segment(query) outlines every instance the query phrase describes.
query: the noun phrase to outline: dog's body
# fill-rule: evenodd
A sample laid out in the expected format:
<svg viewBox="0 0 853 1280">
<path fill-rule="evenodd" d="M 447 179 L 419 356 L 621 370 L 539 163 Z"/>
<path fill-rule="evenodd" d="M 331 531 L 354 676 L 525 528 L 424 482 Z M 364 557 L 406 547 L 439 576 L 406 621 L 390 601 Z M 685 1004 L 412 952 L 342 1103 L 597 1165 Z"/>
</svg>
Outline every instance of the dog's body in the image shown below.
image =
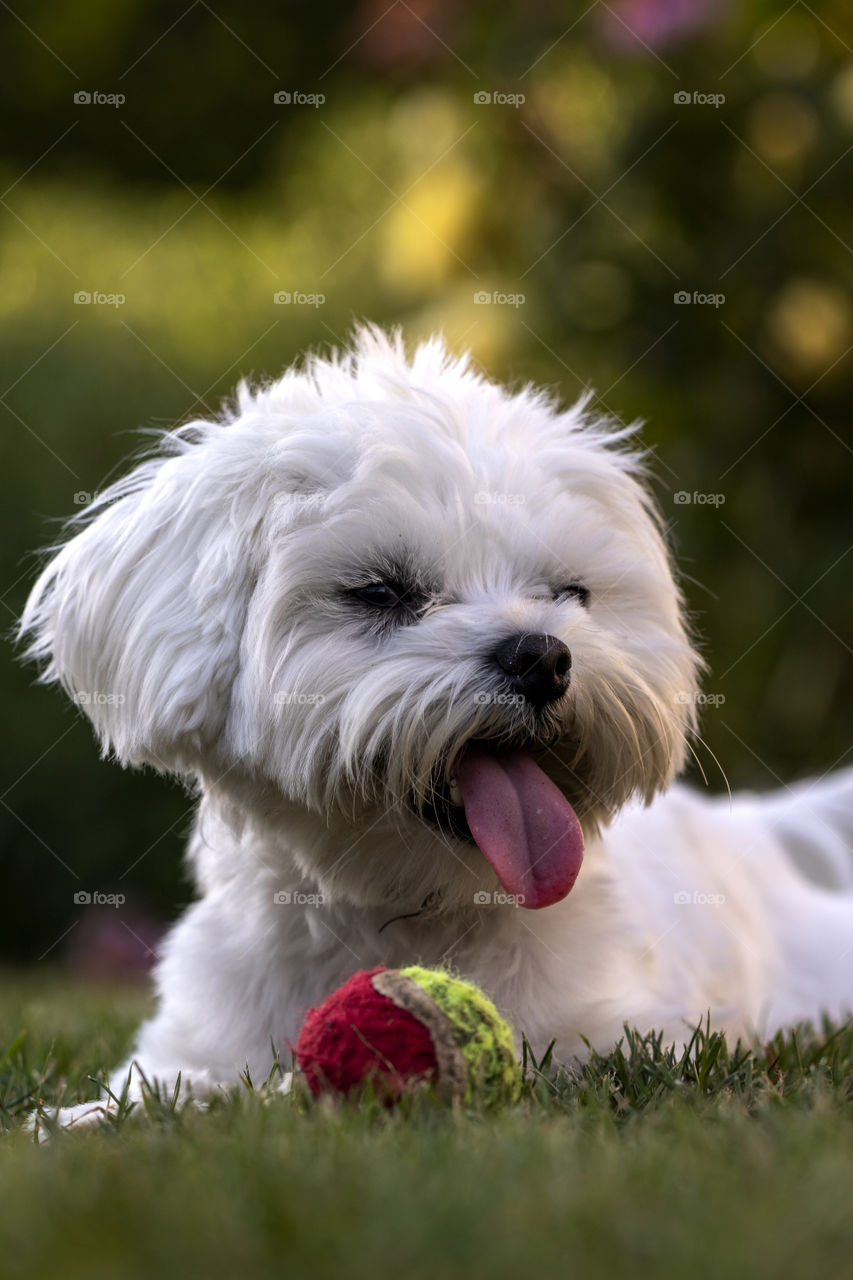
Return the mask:
<svg viewBox="0 0 853 1280">
<path fill-rule="evenodd" d="M 837 835 L 824 826 L 823 887 L 804 877 L 791 858 L 793 822 L 824 824 L 853 813 L 853 775 L 847 773 L 813 787 L 802 786 L 784 797 L 707 800 L 678 784 L 647 809 L 631 804 L 587 850 L 584 871 L 571 895 L 541 913 L 478 905 L 391 921 L 402 905 L 362 907 L 310 902 L 321 895 L 317 885 L 296 872 L 285 842 L 264 844 L 264 866 L 223 829 L 218 853 L 237 872 L 194 905 L 169 938 L 159 972 L 160 1010 L 140 1035 L 138 1058 L 147 1072 L 171 1080 L 180 1067 L 194 1079 L 227 1083 L 249 1064 L 253 1080 L 266 1078 L 273 1045 L 295 1044 L 304 1014 L 357 968 L 445 960 L 487 989 L 539 1055 L 553 1037 L 560 1061 L 585 1054 L 585 1039 L 602 1051 L 616 1042 L 626 1022 L 678 1041 L 710 1011 L 713 1024 L 736 1036 L 770 1032 L 825 1011 L 838 1016 L 850 1008 L 853 989 L 853 856 L 836 863 Z M 198 832 L 190 847 L 203 868 L 208 851 Z M 819 857 L 820 837 L 808 846 Z"/>
<path fill-rule="evenodd" d="M 750 1035 L 853 1006 L 853 772 L 766 798 L 706 799 L 674 784 L 694 722 L 697 661 L 652 503 L 621 433 L 575 409 L 561 413 L 540 393 L 507 393 L 431 342 L 407 359 L 399 341 L 365 329 L 352 356 L 291 372 L 270 388 L 242 395 L 229 419 L 172 433 L 169 453 L 143 464 L 102 498 L 85 527 L 47 564 L 22 622 L 33 656 L 85 706 L 104 744 L 125 764 L 146 763 L 196 779 L 203 795 L 189 852 L 200 896 L 167 940 L 158 970 L 159 1012 L 142 1030 L 134 1057 L 145 1077 L 190 1082 L 196 1093 L 234 1082 L 247 1065 L 256 1080 L 296 1038 L 304 1013 L 359 966 L 447 961 L 482 985 L 539 1053 L 553 1039 L 562 1060 L 615 1042 L 625 1022 L 678 1038 L 706 1015 L 733 1034 Z"/>
</svg>

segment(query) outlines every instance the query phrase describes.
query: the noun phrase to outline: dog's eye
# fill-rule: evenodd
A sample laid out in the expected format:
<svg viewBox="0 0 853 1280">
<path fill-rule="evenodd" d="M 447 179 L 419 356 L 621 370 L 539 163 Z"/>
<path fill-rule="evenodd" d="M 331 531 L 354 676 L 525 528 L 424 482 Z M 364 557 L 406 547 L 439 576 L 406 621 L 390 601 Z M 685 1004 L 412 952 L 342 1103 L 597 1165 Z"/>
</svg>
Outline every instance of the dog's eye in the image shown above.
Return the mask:
<svg viewBox="0 0 853 1280">
<path fill-rule="evenodd" d="M 372 625 L 385 629 L 414 624 L 419 621 L 430 597 L 426 589 L 416 583 L 394 578 L 378 579 L 344 589 L 343 594 L 347 600 L 363 607 Z"/>
<path fill-rule="evenodd" d="M 577 600 L 582 606 L 587 606 L 590 598 L 590 593 L 589 589 L 578 583 L 573 583 L 566 586 L 556 589 L 554 593 L 555 600 L 565 600 L 573 598 Z"/>
<path fill-rule="evenodd" d="M 353 588 L 350 592 L 351 597 L 375 608 L 386 609 L 397 607 L 403 604 L 397 590 L 385 583 L 377 582 L 357 588 Z"/>
</svg>

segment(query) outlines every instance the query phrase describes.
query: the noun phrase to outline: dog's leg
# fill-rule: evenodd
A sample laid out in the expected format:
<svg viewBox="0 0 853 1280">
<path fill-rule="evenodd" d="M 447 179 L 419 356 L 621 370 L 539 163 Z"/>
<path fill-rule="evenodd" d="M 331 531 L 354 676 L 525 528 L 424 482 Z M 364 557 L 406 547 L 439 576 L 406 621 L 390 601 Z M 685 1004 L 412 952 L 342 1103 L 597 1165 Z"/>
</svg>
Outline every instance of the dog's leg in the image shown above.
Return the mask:
<svg viewBox="0 0 853 1280">
<path fill-rule="evenodd" d="M 825 888 L 850 892 L 853 888 L 853 770 L 849 768 L 817 780 L 805 780 L 766 795 L 736 797 L 735 807 L 762 818 L 781 842 L 792 862 L 808 880 Z"/>
<path fill-rule="evenodd" d="M 180 1071 L 173 1067 L 157 1069 L 153 1063 L 144 1064 L 134 1059 L 114 1071 L 107 1082 L 101 1085 L 101 1098 L 71 1106 L 59 1108 L 41 1108 L 30 1116 L 26 1127 L 31 1131 L 37 1131 L 40 1142 L 48 1140 L 57 1129 L 69 1131 L 88 1129 L 109 1123 L 120 1115 L 135 1111 L 145 1112 L 146 1091 L 167 1106 L 181 1107 L 192 1105 L 203 1109 L 210 1097 L 223 1088 L 205 1073 Z"/>
</svg>

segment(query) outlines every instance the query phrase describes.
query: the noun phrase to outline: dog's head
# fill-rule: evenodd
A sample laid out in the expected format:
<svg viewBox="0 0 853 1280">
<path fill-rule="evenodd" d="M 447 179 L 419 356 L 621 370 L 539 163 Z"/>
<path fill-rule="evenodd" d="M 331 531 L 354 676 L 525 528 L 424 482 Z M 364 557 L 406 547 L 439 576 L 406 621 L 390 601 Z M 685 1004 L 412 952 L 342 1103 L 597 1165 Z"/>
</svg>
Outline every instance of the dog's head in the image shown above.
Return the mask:
<svg viewBox="0 0 853 1280">
<path fill-rule="evenodd" d="M 272 824 L 292 846 L 301 867 L 328 890 L 358 902 L 413 901 L 435 892 L 460 903 L 497 885 L 529 906 L 545 906 L 568 893 L 580 865 L 582 837 L 634 795 L 650 800 L 680 769 L 692 721 L 697 660 L 683 625 L 680 597 L 639 461 L 619 433 L 578 406 L 565 412 L 529 388 L 513 394 L 478 375 L 433 340 L 407 358 L 399 339 L 362 329 L 352 353 L 328 362 L 313 360 L 263 390 L 241 389 L 236 407 L 221 423 L 195 423 L 166 437 L 165 450 L 105 493 L 42 573 L 21 624 L 47 679 L 60 681 L 90 716 L 104 745 L 124 761 L 197 776 L 250 822 Z"/>
</svg>

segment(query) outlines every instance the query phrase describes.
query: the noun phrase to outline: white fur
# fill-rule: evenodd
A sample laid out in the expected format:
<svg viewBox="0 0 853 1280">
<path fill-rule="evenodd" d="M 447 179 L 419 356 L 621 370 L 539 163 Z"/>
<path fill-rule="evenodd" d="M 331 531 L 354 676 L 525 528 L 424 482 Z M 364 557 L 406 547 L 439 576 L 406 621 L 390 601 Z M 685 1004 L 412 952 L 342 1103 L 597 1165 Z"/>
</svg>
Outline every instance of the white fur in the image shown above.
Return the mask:
<svg viewBox="0 0 853 1280">
<path fill-rule="evenodd" d="M 674 785 L 692 728 L 698 663 L 639 455 L 625 433 L 576 406 L 564 412 L 540 391 L 502 389 L 431 340 L 408 358 L 399 339 L 365 327 L 348 355 L 308 362 L 263 389 L 245 388 L 223 421 L 194 423 L 165 437 L 162 451 L 103 494 L 39 577 L 21 623 L 32 657 L 85 708 L 105 749 L 123 763 L 178 773 L 199 787 L 201 799 L 189 854 L 200 897 L 169 935 L 157 970 L 158 1012 L 141 1030 L 134 1057 L 146 1077 L 170 1083 L 180 1071 L 197 1096 L 234 1082 L 247 1064 L 255 1080 L 268 1074 L 274 1043 L 288 1053 L 305 1013 L 357 967 L 447 960 L 484 987 L 539 1053 L 554 1036 L 562 1059 L 613 1044 L 626 1022 L 677 1038 L 706 1014 L 733 1034 L 766 1034 L 796 1019 L 843 1013 L 853 1004 L 853 771 L 785 795 L 723 802 Z M 577 886 L 561 903 L 538 912 L 474 898 L 500 886 L 477 846 L 443 835 L 416 812 L 468 739 L 525 733 L 548 743 L 540 762 L 573 803 L 587 832 L 587 854 Z M 521 631 L 556 635 L 574 659 L 569 694 L 539 722 L 526 709 L 477 697 L 498 687 L 487 657 L 501 637 Z M 341 591 L 390 571 L 391 565 L 419 578 L 428 596 L 419 622 L 380 634 Z M 590 589 L 589 606 L 552 592 L 574 581 Z"/>
</svg>

